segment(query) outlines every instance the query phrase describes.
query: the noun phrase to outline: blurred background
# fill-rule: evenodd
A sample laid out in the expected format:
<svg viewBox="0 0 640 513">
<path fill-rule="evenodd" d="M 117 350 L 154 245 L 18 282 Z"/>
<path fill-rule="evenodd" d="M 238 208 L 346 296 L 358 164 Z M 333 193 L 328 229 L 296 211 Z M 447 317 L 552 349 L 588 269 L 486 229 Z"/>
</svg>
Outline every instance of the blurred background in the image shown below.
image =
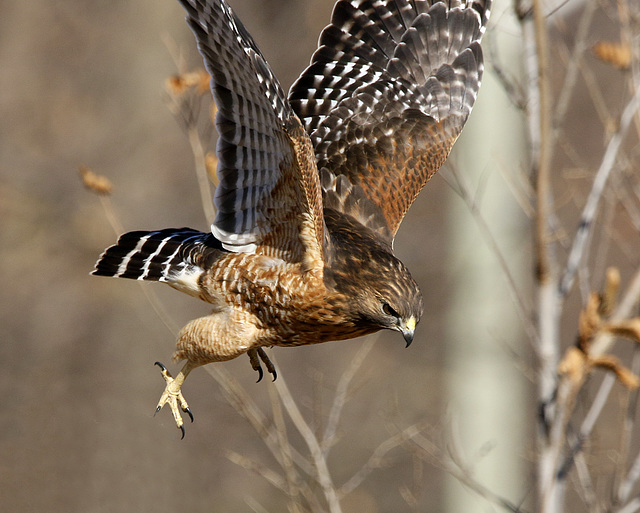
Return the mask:
<svg viewBox="0 0 640 513">
<path fill-rule="evenodd" d="M 213 378 L 201 368 L 188 378 L 183 390 L 196 418 L 182 441 L 168 410 L 152 417 L 164 383 L 154 363 L 157 359 L 177 370 L 171 359 L 175 339 L 142 290 L 151 288 L 173 324 L 180 326 L 207 312 L 207 306 L 166 286 L 88 276 L 100 252 L 117 239 L 99 198 L 82 187 L 77 168 L 84 164 L 113 181 L 112 207 L 126 230 L 188 226 L 207 231 L 188 138 L 168 109 L 164 81 L 177 71 L 176 55 L 183 55 L 189 69 L 202 66 L 181 7 L 173 0 L 35 0 L 27 2 L 0 1 L 0 260 L 2 275 L 0 322 L 0 495 L 4 511 L 226 511 L 285 511 L 288 499 L 259 475 L 228 460 L 230 450 L 265 468 L 278 467 L 253 428 L 228 404 Z M 533 359 L 500 264 L 458 190 L 450 167 L 431 181 L 413 206 L 395 241 L 396 253 L 408 266 L 425 294 L 425 314 L 410 350 L 398 334 L 382 333 L 357 374 L 338 429 L 340 437 L 327 460 L 335 483 L 340 485 L 361 468 L 383 441 L 406 427 L 419 422 L 438 447 L 458 447 L 476 478 L 518 505 L 532 500 L 535 411 L 532 376 Z M 530 222 L 507 185 L 501 168 L 528 170 L 524 119 L 488 70 L 470 123 L 457 145 L 451 163 L 467 180 L 522 295 L 528 295 L 532 278 Z M 488 505 L 451 479 L 436 458 L 428 465 L 400 445 L 389 452 L 366 480 L 342 500 L 343 511 L 487 511 Z M 333 0 L 234 0 L 232 4 L 287 90 L 311 57 L 320 31 L 330 18 Z M 307 422 L 315 429 L 323 429 L 339 381 L 364 341 L 357 340 L 271 351 Z M 498 2 L 491 34 L 512 74 L 519 74 L 520 33 L 504 2 Z M 268 380 L 257 385 L 247 357 L 223 364 L 270 419 L 272 410 Z M 291 438 L 303 451 L 304 444 L 291 428 Z"/>
</svg>

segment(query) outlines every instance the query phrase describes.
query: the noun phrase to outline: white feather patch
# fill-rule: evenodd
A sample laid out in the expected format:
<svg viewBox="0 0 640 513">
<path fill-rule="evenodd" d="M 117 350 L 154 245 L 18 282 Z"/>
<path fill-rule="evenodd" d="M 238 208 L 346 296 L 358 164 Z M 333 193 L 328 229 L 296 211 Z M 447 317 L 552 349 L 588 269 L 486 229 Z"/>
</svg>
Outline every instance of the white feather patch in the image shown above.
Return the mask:
<svg viewBox="0 0 640 513">
<path fill-rule="evenodd" d="M 203 272 L 203 269 L 197 266 L 192 265 L 188 265 L 172 271 L 165 281 L 174 288 L 184 293 L 197 297 L 201 294 L 202 290 L 199 283 L 199 279 Z"/>
</svg>

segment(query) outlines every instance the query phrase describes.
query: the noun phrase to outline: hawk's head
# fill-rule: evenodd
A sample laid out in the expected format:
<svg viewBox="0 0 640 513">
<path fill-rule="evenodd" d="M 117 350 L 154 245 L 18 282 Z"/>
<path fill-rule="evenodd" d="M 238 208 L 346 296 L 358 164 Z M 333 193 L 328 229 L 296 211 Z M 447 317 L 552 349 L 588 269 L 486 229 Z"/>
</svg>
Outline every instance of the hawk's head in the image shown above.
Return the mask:
<svg viewBox="0 0 640 513">
<path fill-rule="evenodd" d="M 382 329 L 392 329 L 402 333 L 407 345 L 411 344 L 415 329 L 423 313 L 423 298 L 417 284 L 403 263 L 394 256 L 390 247 L 378 238 L 375 234 L 358 223 L 351 223 L 346 215 L 336 220 L 324 215 L 331 235 L 331 245 L 328 252 L 324 275 L 327 288 L 334 291 L 341 299 L 341 313 L 353 323 L 367 331 L 372 332 Z"/>
<path fill-rule="evenodd" d="M 357 312 L 363 322 L 380 328 L 396 330 L 402 333 L 408 347 L 413 340 L 415 329 L 422 315 L 424 307 L 422 295 L 417 284 L 403 264 L 390 253 L 383 254 L 377 254 L 375 259 L 365 263 L 362 268 L 361 279 L 361 288 L 356 297 Z"/>
</svg>

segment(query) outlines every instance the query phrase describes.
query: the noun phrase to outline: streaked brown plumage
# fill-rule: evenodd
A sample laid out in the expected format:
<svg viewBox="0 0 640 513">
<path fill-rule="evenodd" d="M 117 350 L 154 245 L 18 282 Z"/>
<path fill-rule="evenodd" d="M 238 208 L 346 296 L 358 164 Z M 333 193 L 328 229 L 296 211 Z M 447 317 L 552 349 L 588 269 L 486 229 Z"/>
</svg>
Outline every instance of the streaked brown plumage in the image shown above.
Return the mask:
<svg viewBox="0 0 640 513">
<path fill-rule="evenodd" d="M 94 274 L 164 282 L 213 305 L 212 314 L 188 323 L 179 334 L 175 358 L 187 361 L 175 380 L 160 364 L 167 386 L 157 409 L 168 403 L 184 436 L 180 408 L 192 416 L 179 388 L 192 368 L 249 354 L 252 367 L 262 374 L 261 359 L 275 378 L 276 373 L 263 348 L 270 346 L 294 346 L 355 337 L 384 329 L 400 330 L 409 345 L 423 309 L 422 295 L 408 270 L 392 253 L 393 238 L 405 214 L 423 186 L 442 165 L 466 121 L 476 97 L 482 73 L 481 38 L 487 22 L 491 0 L 341 0 L 336 4 L 330 25 L 322 32 L 318 49 L 287 97 L 252 39 L 224 0 L 181 0 L 212 79 L 211 87 L 218 109 L 218 185 L 215 197 L 217 216 L 208 234 L 186 228 L 125 234 L 99 258 Z"/>
</svg>

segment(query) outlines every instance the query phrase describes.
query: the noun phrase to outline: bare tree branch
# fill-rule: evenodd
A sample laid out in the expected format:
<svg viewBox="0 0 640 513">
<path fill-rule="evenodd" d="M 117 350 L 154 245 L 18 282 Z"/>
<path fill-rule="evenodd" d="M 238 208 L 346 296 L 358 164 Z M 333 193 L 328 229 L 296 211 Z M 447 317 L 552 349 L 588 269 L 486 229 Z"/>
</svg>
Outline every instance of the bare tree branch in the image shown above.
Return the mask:
<svg viewBox="0 0 640 513">
<path fill-rule="evenodd" d="M 640 89 L 638 89 L 625 108 L 621 117 L 619 127 L 616 133 L 611 137 L 599 168 L 594 179 L 591 191 L 586 202 L 568 259 L 566 267 L 559 286 L 559 293 L 563 298 L 570 291 L 576 273 L 588 250 L 587 243 L 588 238 L 593 228 L 593 224 L 604 189 L 611 173 L 614 168 L 617 156 L 624 138 L 640 104 Z"/>
</svg>

